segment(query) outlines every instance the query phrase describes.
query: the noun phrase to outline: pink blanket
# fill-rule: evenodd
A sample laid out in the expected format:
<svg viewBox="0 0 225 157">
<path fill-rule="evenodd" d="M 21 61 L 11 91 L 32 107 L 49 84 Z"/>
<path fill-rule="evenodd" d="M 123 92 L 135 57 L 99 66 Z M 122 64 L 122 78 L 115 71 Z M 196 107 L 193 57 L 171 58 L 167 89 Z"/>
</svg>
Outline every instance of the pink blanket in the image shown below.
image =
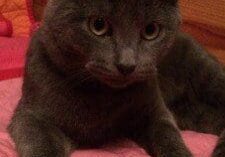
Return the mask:
<svg viewBox="0 0 225 157">
<path fill-rule="evenodd" d="M 13 112 L 19 99 L 21 95 L 21 89 L 22 79 L 18 78 L 0 82 L 0 157 L 17 157 L 17 153 L 16 153 L 14 145 L 12 141 L 7 133 L 6 128 L 9 122 Z M 124 141 L 118 144 L 112 144 L 101 149 L 85 150 L 78 150 L 73 153 L 70 157 L 147 157 L 147 156 L 144 150 L 133 143 L 129 141 Z M 195 157 L 210 157 L 210 156 L 218 138 L 217 136 L 212 135 L 204 134 L 188 131 L 183 131 L 182 134 L 186 144 L 191 150 Z"/>
<path fill-rule="evenodd" d="M 13 78 L 21 76 L 23 71 L 25 54 L 29 39 L 25 37 L 14 37 L 10 38 L 4 37 L 0 37 L 0 80 L 4 80 L 6 79 Z"/>
</svg>

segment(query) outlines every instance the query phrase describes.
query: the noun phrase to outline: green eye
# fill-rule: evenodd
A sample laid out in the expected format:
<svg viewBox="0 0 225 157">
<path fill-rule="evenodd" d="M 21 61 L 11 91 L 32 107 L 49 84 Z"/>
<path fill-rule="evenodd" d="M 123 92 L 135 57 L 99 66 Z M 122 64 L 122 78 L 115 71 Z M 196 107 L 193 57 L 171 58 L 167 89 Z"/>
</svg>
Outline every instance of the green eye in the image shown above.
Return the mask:
<svg viewBox="0 0 225 157">
<path fill-rule="evenodd" d="M 147 40 L 153 40 L 157 38 L 159 36 L 160 32 L 160 26 L 156 23 L 151 23 L 147 25 L 144 29 L 142 33 L 142 37 Z"/>
<path fill-rule="evenodd" d="M 107 21 L 103 18 L 94 18 L 90 19 L 89 27 L 92 33 L 93 33 L 98 36 L 101 36 L 106 34 L 109 30 L 109 25 Z"/>
</svg>

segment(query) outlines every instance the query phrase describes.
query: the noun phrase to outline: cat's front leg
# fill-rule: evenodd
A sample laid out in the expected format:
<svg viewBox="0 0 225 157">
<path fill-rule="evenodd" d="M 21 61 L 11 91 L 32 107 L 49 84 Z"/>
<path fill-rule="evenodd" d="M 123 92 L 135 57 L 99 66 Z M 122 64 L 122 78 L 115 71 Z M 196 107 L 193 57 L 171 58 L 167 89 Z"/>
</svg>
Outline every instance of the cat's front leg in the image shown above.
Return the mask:
<svg viewBox="0 0 225 157">
<path fill-rule="evenodd" d="M 23 111 L 21 112 L 16 112 L 13 118 L 11 123 L 8 128 L 10 134 L 14 141 L 16 145 L 17 150 L 20 157 L 68 157 L 71 145 L 70 141 L 65 136 L 61 131 L 54 127 L 44 122 L 39 120 L 35 117 L 30 114 Z"/>
<path fill-rule="evenodd" d="M 188 149 L 185 145 L 180 133 L 180 132 L 172 115 L 165 105 L 161 97 L 159 96 L 157 103 L 153 109 L 150 109 L 148 114 L 151 115 L 147 119 L 149 125 L 147 127 L 141 134 L 136 137 L 135 141 L 147 151 L 147 152 L 155 157 L 192 157 L 192 155 Z"/>
<path fill-rule="evenodd" d="M 216 147 L 213 153 L 212 157 L 225 157 L 225 131 L 224 129 L 220 137 Z"/>
<path fill-rule="evenodd" d="M 170 119 L 166 119 L 162 118 L 163 119 L 158 119 L 149 129 L 145 134 L 136 141 L 141 146 L 150 154 L 154 157 L 192 157 L 192 155 L 184 143 L 179 130 L 176 126 Z"/>
<path fill-rule="evenodd" d="M 153 154 L 157 157 L 192 157 L 192 155 L 185 145 L 180 134 L 180 130 L 175 127 L 170 120 L 164 119 L 162 119 L 153 125 L 153 126 L 152 130 L 149 131 L 149 135 L 151 138 Z"/>
</svg>

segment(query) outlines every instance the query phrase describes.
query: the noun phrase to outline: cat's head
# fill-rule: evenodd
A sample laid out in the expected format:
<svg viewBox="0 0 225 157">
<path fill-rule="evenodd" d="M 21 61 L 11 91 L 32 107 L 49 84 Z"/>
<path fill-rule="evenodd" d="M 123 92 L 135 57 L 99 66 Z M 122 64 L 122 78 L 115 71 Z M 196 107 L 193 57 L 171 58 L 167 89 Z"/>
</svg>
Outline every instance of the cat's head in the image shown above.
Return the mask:
<svg viewBox="0 0 225 157">
<path fill-rule="evenodd" d="M 134 82 L 146 80 L 157 73 L 157 64 L 164 54 L 168 52 L 179 28 L 179 13 L 176 0 L 50 0 L 47 8 L 43 26 L 46 38 L 50 39 L 47 44 L 55 45 L 52 47 L 57 47 L 57 50 L 49 52 L 49 55 L 59 68 L 69 75 L 74 75 L 80 73 L 85 73 L 96 78 L 112 87 L 126 87 Z"/>
</svg>

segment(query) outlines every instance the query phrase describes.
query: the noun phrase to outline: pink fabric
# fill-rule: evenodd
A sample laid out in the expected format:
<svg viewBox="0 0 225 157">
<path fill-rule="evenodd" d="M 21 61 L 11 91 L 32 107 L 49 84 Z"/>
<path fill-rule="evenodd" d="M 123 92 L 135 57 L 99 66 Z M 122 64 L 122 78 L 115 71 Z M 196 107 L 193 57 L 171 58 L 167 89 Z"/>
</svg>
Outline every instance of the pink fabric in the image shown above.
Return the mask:
<svg viewBox="0 0 225 157">
<path fill-rule="evenodd" d="M 6 127 L 8 124 L 18 101 L 21 95 L 21 89 L 22 79 L 18 78 L 17 79 L 13 79 L 5 81 L 0 82 L 0 157 L 18 157 L 13 143 L 6 131 Z M 83 150 L 77 150 L 72 153 L 71 157 L 147 157 L 147 156 L 144 150 L 133 143 L 128 141 L 124 141 L 117 144 L 112 144 L 101 149 Z M 190 131 L 183 131 L 182 134 L 186 144 L 191 150 L 195 157 L 210 157 L 210 155 L 215 146 L 218 137 L 213 135 L 205 134 L 198 133 Z"/>
<path fill-rule="evenodd" d="M 3 80 L 11 78 L 19 77 L 22 75 L 24 64 L 24 60 L 27 47 L 29 39 L 24 37 L 11 38 L 1 37 L 0 38 L 0 80 Z"/>
</svg>

